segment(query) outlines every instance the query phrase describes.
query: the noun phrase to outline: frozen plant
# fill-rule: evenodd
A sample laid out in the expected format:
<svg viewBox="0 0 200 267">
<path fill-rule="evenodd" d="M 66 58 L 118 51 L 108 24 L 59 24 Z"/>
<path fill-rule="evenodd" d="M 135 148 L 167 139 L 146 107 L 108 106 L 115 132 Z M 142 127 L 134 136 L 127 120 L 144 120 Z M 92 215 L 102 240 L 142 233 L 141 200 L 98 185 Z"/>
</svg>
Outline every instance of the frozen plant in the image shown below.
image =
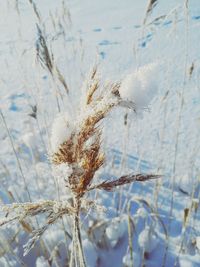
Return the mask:
<svg viewBox="0 0 200 267">
<path fill-rule="evenodd" d="M 58 150 L 60 145 L 70 138 L 72 132 L 74 127 L 72 122 L 71 117 L 67 112 L 63 113 L 58 114 L 54 121 L 52 126 L 51 137 L 50 141 L 51 145 L 52 152 L 54 153 Z"/>
<path fill-rule="evenodd" d="M 120 87 L 119 90 L 120 97 L 122 98 L 121 105 L 134 108 L 136 112 L 140 112 L 145 108 L 147 108 L 150 103 L 155 96 L 157 92 L 158 88 L 157 79 L 156 80 L 157 74 L 157 64 L 155 63 L 151 63 L 139 68 L 139 69 L 134 72 L 129 74 L 123 79 Z"/>
<path fill-rule="evenodd" d="M 97 70 L 95 67 L 91 74 L 90 81 L 81 105 L 79 115 L 73 122 L 68 114 L 60 114 L 54 123 L 52 129 L 51 144 L 53 153 L 50 157 L 52 165 L 60 171 L 60 179 L 64 179 L 65 185 L 71 193 L 72 201 L 46 200 L 35 203 L 16 203 L 1 207 L 6 214 L 6 217 L 0 221 L 0 225 L 4 225 L 12 221 L 17 220 L 21 222 L 31 217 L 41 214 L 46 214 L 46 221 L 42 227 L 32 232 L 33 236 L 25 246 L 25 253 L 26 255 L 35 243 L 48 228 L 52 224 L 56 223 L 58 219 L 65 215 L 71 217 L 73 224 L 72 243 L 70 266 L 78 266 L 83 267 L 87 266 L 84 255 L 80 227 L 80 216 L 82 212 L 85 212 L 92 207 L 97 208 L 96 203 L 92 200 L 88 199 L 88 192 L 95 190 L 101 190 L 112 191 L 117 187 L 137 181 L 145 181 L 151 179 L 158 178 L 158 175 L 148 174 L 133 174 L 135 173 L 126 174 L 115 180 L 106 180 L 99 183 L 95 182 L 95 174 L 105 162 L 105 157 L 101 147 L 102 141 L 101 122 L 114 108 L 119 106 L 123 102 L 127 107 L 132 108 L 128 102 L 134 103 L 134 94 L 129 94 L 129 90 L 122 90 L 121 83 L 107 83 L 101 84 L 97 76 Z M 117 233 L 116 239 L 118 239 L 124 232 Z M 146 100 L 142 104 L 148 104 Z M 140 84 L 144 87 L 144 82 Z"/>
<path fill-rule="evenodd" d="M 106 229 L 106 235 L 108 239 L 110 242 L 111 247 L 115 247 L 118 242 L 120 238 L 122 238 L 127 228 L 126 222 L 123 220 L 120 221 L 118 218 L 116 218 L 112 220 L 112 221 Z"/>
<path fill-rule="evenodd" d="M 152 231 L 149 226 L 146 226 L 142 232 L 140 234 L 138 240 L 139 245 L 142 250 L 147 253 L 151 253 L 158 245 L 159 242 L 157 236 L 153 233 L 153 229 Z"/>
</svg>

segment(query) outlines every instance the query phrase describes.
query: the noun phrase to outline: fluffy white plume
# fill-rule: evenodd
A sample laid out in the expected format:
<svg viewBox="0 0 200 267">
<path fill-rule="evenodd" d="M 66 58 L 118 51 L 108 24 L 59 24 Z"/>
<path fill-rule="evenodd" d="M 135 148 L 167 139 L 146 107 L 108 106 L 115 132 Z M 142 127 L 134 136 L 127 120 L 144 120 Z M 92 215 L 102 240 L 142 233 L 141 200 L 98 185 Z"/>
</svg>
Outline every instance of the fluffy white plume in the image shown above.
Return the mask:
<svg viewBox="0 0 200 267">
<path fill-rule="evenodd" d="M 133 103 L 135 104 L 136 111 L 138 109 L 142 109 L 148 106 L 153 98 L 157 92 L 158 85 L 157 84 L 157 64 L 155 63 L 151 63 L 153 64 L 148 64 L 142 67 L 141 67 L 133 73 L 127 75 L 122 82 L 121 86 L 119 90 L 120 96 L 124 102 Z"/>
<path fill-rule="evenodd" d="M 54 153 L 58 150 L 60 145 L 64 143 L 65 141 L 69 139 L 74 129 L 74 125 L 73 125 L 71 116 L 67 113 L 66 112 L 64 113 L 59 113 L 55 119 L 52 126 L 51 136 L 50 140 L 52 152 Z"/>
</svg>

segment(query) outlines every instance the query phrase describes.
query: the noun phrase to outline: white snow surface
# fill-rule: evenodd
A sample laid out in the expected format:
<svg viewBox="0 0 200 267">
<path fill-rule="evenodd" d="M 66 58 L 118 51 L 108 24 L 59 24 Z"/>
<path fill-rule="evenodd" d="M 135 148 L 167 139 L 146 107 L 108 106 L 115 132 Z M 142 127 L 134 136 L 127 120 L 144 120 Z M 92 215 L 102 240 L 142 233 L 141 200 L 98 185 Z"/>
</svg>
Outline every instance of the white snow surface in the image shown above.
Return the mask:
<svg viewBox="0 0 200 267">
<path fill-rule="evenodd" d="M 186 175 L 182 175 L 179 179 L 178 184 L 179 189 L 186 193 L 190 195 L 194 190 L 193 185 L 194 187 L 193 178 L 193 177 L 187 174 L 184 174 Z"/>
<path fill-rule="evenodd" d="M 26 146 L 30 148 L 30 149 L 34 149 L 36 146 L 36 142 L 34 134 L 31 132 L 29 132 L 25 134 L 22 136 L 22 139 Z"/>
<path fill-rule="evenodd" d="M 197 236 L 196 241 L 196 245 L 199 251 L 200 251 L 200 236 Z"/>
<path fill-rule="evenodd" d="M 38 257 L 36 263 L 36 267 L 49 267 L 49 265 L 45 258 L 43 257 Z"/>
<path fill-rule="evenodd" d="M 96 266 L 98 257 L 98 255 L 93 244 L 87 239 L 83 240 L 83 247 L 86 260 L 86 263 L 88 267 L 92 267 Z"/>
<path fill-rule="evenodd" d="M 66 164 L 53 171 L 48 160 L 48 149 L 52 153 L 56 152 L 61 144 L 69 138 L 79 125 L 75 123 L 76 114 L 81 117 L 76 121 L 80 122 L 95 110 L 81 108 L 82 84 L 94 64 L 98 63 L 101 81 L 122 81 L 120 94 L 126 106 L 134 102 L 138 111 L 143 115 L 140 119 L 129 109 L 116 108 L 100 126 L 103 130 L 102 150 L 106 152 L 106 163 L 95 177 L 95 181 L 114 179 L 128 173 L 162 173 L 161 179 L 143 183 L 136 183 L 108 193 L 99 191 L 88 196 L 108 210 L 103 213 L 94 208 L 82 216 L 82 232 L 84 249 L 89 267 L 123 267 L 130 264 L 130 245 L 128 225 L 132 227 L 132 239 L 133 255 L 136 267 L 143 263 L 146 267 L 171 267 L 176 262 L 178 267 L 199 267 L 200 235 L 200 215 L 199 204 L 200 194 L 199 177 L 200 155 L 200 93 L 199 86 L 200 64 L 199 50 L 200 30 L 200 9 L 199 0 L 190 0 L 186 6 L 186 1 L 180 0 L 159 1 L 148 15 L 145 26 L 143 22 L 147 6 L 147 0 L 103 0 L 99 1 L 83 0 L 50 0 L 20 1 L 2 0 L 0 11 L 0 29 L 1 33 L 0 48 L 0 111 L 0 203 L 25 202 L 30 201 L 29 194 L 33 202 L 42 199 L 62 199 L 64 206 L 70 198 L 64 179 L 71 174 L 71 167 Z M 31 236 L 21 225 L 13 222 L 10 226 L 0 228 L 0 266 L 18 267 L 25 266 L 46 266 L 47 256 L 39 242 L 26 257 L 23 257 L 23 246 Z M 66 216 L 47 230 L 42 238 L 52 262 L 52 267 L 62 267 L 67 265 L 72 232 L 72 221 Z M 36 58 L 36 46 L 38 39 L 36 23 L 46 30 L 45 34 L 50 51 L 69 88 L 68 95 L 58 79 L 53 79 L 49 71 L 41 66 Z M 33 218 L 27 221 L 34 229 L 39 228 Z M 37 118 L 31 117 L 32 107 L 37 106 Z M 43 227 L 44 219 L 43 215 L 37 217 L 39 226 Z M 41 20 L 38 19 L 31 2 L 35 3 Z M 189 210 L 188 216 L 184 225 L 184 215 Z M 144 250 L 149 253 L 142 259 Z M 54 211 L 59 211 L 59 206 L 55 205 Z M 100 103 L 106 105 L 108 98 Z M 91 144 L 92 138 L 86 146 Z M 127 215 L 132 218 L 130 222 Z"/>
</svg>

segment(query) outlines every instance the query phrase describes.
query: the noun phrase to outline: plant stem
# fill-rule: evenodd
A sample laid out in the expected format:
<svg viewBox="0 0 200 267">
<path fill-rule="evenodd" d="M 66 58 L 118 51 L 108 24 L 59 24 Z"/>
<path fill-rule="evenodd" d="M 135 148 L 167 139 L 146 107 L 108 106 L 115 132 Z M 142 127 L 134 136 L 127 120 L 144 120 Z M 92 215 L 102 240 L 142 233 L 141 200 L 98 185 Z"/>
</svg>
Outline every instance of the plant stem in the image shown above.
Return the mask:
<svg viewBox="0 0 200 267">
<path fill-rule="evenodd" d="M 76 212 L 74 216 L 74 228 L 73 241 L 74 245 L 73 248 L 75 250 L 73 254 L 74 254 L 74 257 L 78 256 L 78 259 L 77 259 L 79 263 L 78 265 L 81 267 L 86 267 L 86 265 L 83 248 L 82 243 L 81 233 L 80 224 L 80 214 L 81 198 L 78 196 L 77 196 L 74 201 L 74 204 L 76 208 Z"/>
</svg>

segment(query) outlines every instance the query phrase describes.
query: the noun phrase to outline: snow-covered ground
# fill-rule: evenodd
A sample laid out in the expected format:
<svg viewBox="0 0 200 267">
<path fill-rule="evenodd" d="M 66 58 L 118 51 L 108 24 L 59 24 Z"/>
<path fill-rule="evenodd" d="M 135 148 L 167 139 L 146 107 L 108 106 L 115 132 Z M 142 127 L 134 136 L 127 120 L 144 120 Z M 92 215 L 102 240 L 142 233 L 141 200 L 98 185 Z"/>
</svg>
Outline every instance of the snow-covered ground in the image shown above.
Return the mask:
<svg viewBox="0 0 200 267">
<path fill-rule="evenodd" d="M 67 116 L 59 119 L 68 125 L 68 116 L 74 123 L 81 101 L 82 85 L 92 67 L 97 63 L 102 80 L 122 81 L 121 96 L 127 96 L 127 88 L 134 88 L 128 92 L 128 100 L 136 100 L 140 110 L 137 114 L 125 108 L 115 109 L 103 123 L 103 146 L 107 159 L 106 163 L 98 174 L 98 179 L 108 179 L 132 172 L 157 173 L 162 174 L 162 179 L 144 183 L 136 183 L 119 189 L 112 193 L 98 193 L 90 196 L 107 208 L 106 212 L 92 211 L 83 218 L 82 225 L 83 244 L 88 267 L 135 266 L 160 267 L 180 266 L 178 267 L 200 266 L 200 215 L 199 211 L 200 179 L 200 141 L 199 137 L 200 125 L 200 53 L 199 49 L 200 31 L 200 7 L 199 0 L 182 0 L 154 1 L 158 4 L 146 15 L 148 1 L 144 0 L 103 0 L 99 1 L 95 0 L 37 0 L 33 1 L 17 0 L 0 0 L 0 135 L 0 200 L 4 203 L 35 201 L 42 199 L 68 198 L 63 181 L 54 179 L 47 155 L 53 148 L 51 144 L 52 125 L 60 109 Z M 8 225 L 0 229 L 0 266 L 38 266 L 68 266 L 71 241 L 67 233 L 71 234 L 71 223 L 65 218 L 48 230 L 44 235 L 41 242 L 23 258 L 23 246 L 30 237 L 30 227 L 34 229 L 43 222 L 41 217 L 36 221 Z M 44 31 L 47 44 L 51 51 L 56 65 L 64 78 L 69 90 L 69 95 L 66 94 L 66 89 L 59 77 L 52 79 L 51 73 L 39 63 L 37 58 L 38 32 L 36 24 Z M 53 144 L 60 141 L 57 137 L 54 123 Z M 155 66 L 155 70 L 150 75 L 145 70 Z M 151 101 L 146 111 L 140 109 Z M 147 88 L 146 99 L 141 89 Z M 152 100 L 152 92 L 156 94 Z M 63 132 L 67 136 L 69 131 Z"/>
</svg>

